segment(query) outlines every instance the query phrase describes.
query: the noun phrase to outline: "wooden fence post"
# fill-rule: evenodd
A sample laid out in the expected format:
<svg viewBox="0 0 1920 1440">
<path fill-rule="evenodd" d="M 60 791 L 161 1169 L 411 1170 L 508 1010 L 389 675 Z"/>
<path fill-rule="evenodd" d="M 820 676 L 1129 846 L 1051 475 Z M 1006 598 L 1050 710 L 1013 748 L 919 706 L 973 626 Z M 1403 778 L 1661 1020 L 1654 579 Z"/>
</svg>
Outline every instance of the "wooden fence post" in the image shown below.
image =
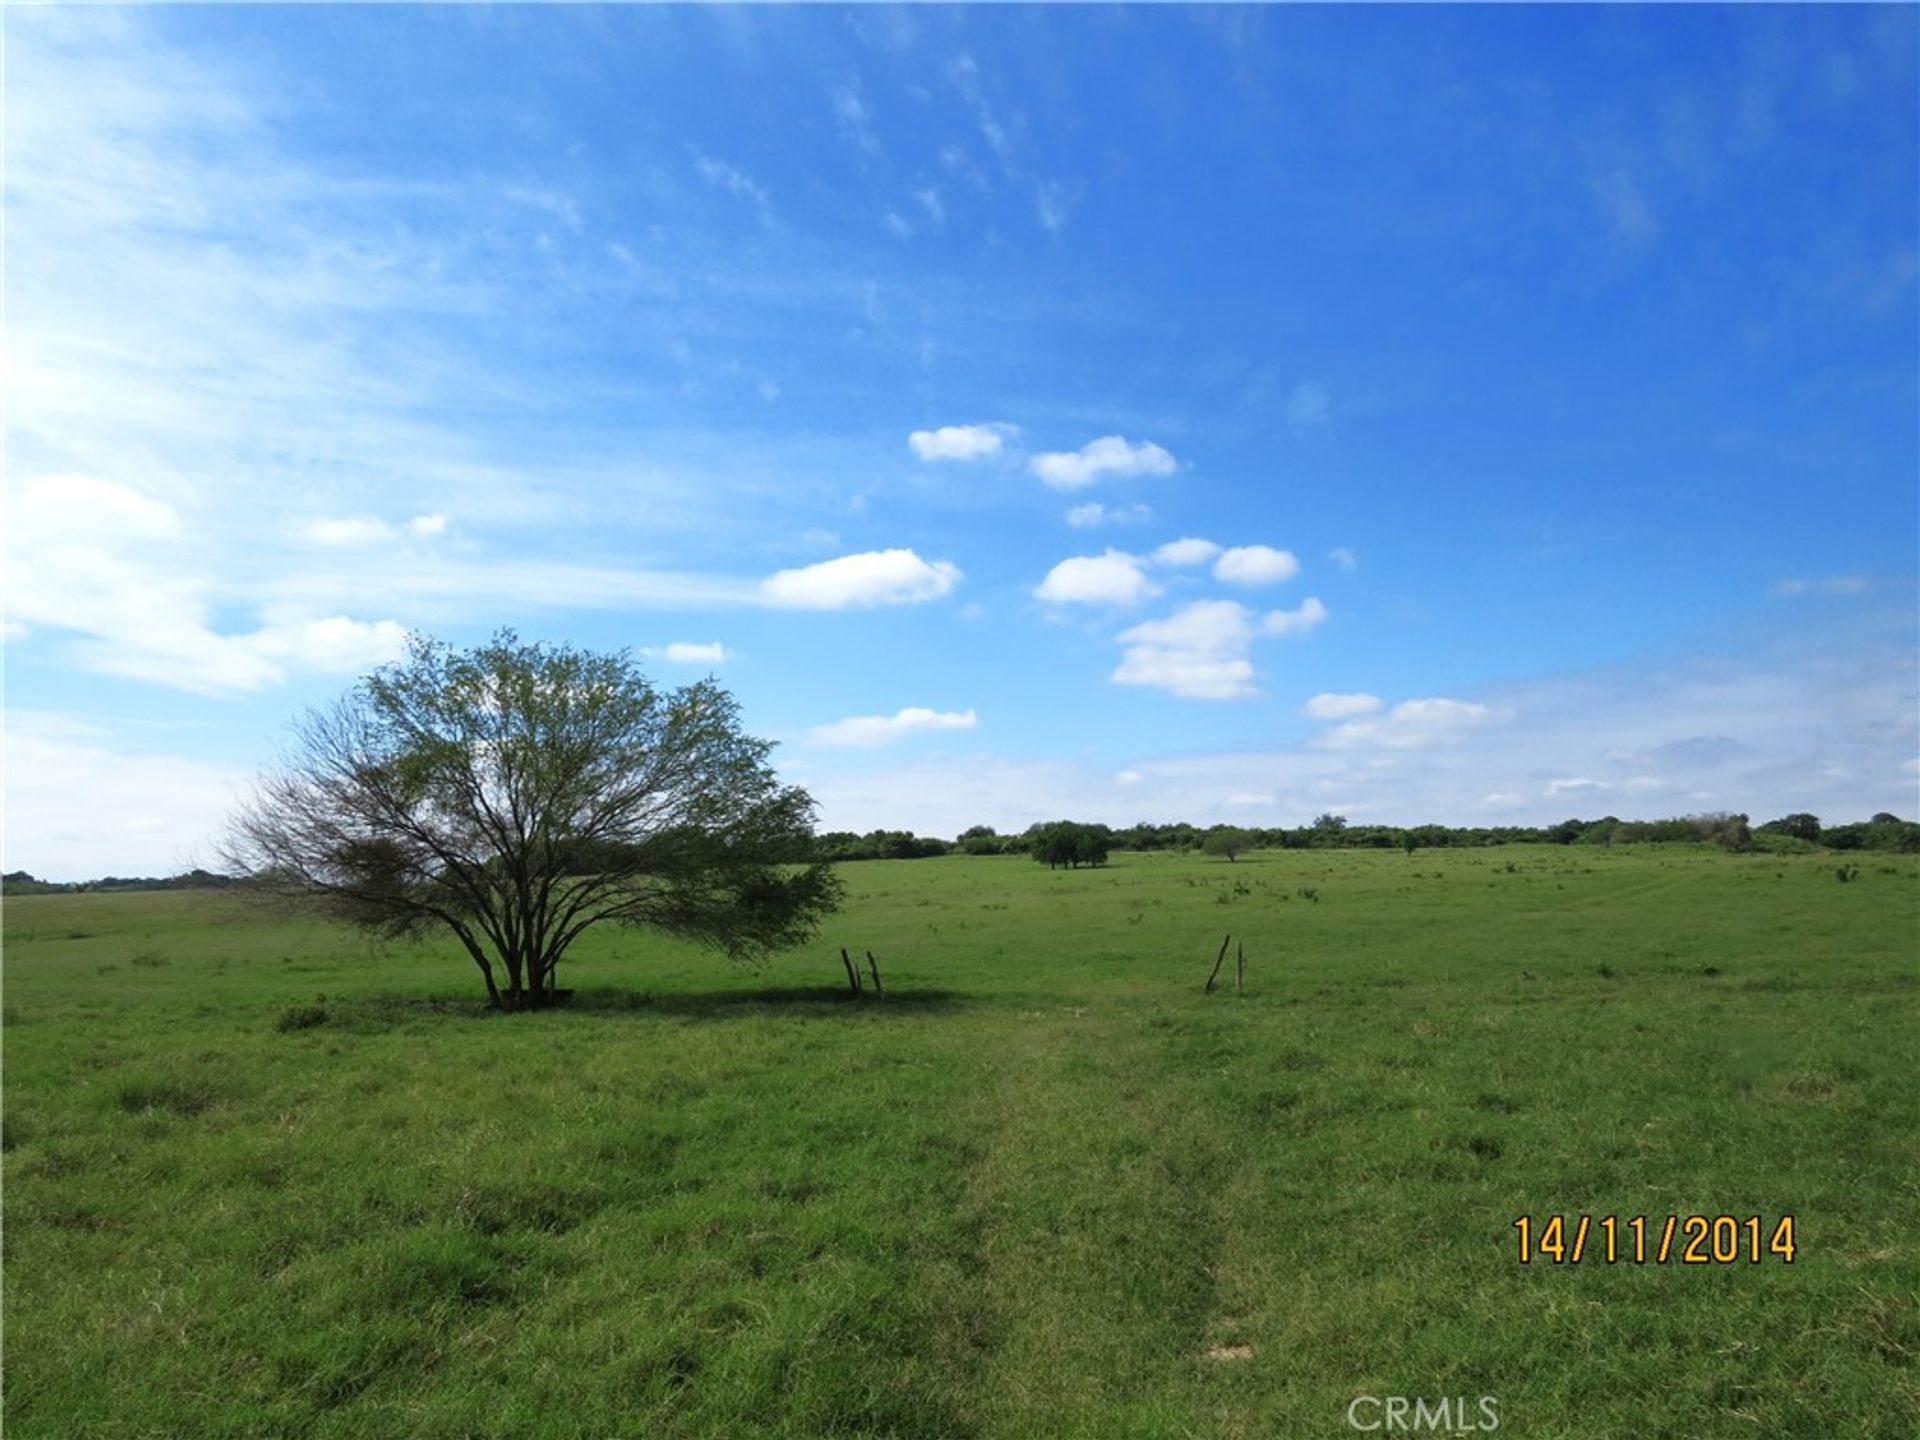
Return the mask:
<svg viewBox="0 0 1920 1440">
<path fill-rule="evenodd" d="M 865 952 L 871 973 L 875 990 L 877 995 L 885 995 L 875 960 L 870 950 Z"/>
<path fill-rule="evenodd" d="M 1232 939 L 1229 933 L 1223 940 L 1214 966 L 1203 992 L 1209 994 L 1213 992 L 1217 977 Z"/>
<path fill-rule="evenodd" d="M 857 996 L 862 992 L 857 972 L 851 961 L 844 946 L 840 952 L 848 979 L 851 993 Z"/>
</svg>

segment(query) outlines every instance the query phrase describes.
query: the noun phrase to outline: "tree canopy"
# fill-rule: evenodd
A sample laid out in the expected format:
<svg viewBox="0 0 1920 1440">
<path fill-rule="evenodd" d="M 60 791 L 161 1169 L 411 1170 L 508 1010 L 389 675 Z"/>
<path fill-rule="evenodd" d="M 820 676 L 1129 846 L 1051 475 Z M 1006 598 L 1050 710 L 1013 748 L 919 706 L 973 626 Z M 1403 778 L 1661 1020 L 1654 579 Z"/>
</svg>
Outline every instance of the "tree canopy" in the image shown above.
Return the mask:
<svg viewBox="0 0 1920 1440">
<path fill-rule="evenodd" d="M 803 941 L 838 900 L 838 884 L 826 863 L 807 863 L 814 806 L 805 790 L 780 784 L 768 762 L 772 746 L 742 732 L 735 700 L 710 679 L 667 692 L 654 688 L 627 653 L 594 653 L 563 645 L 527 644 L 506 630 L 469 652 L 415 636 L 406 659 L 369 675 L 331 707 L 306 714 L 284 763 L 264 777 L 231 826 L 226 858 L 264 890 L 311 904 L 390 937 L 450 930 L 481 971 L 492 1004 L 505 1009 L 538 1008 L 553 998 L 558 961 L 584 930 L 605 922 L 646 926 L 751 959 Z"/>
<path fill-rule="evenodd" d="M 1234 861 L 1240 852 L 1252 848 L 1255 837 L 1244 828 L 1226 825 L 1212 827 L 1205 835 L 1202 847 L 1204 853 L 1211 856 L 1223 856 L 1230 862 Z"/>
</svg>

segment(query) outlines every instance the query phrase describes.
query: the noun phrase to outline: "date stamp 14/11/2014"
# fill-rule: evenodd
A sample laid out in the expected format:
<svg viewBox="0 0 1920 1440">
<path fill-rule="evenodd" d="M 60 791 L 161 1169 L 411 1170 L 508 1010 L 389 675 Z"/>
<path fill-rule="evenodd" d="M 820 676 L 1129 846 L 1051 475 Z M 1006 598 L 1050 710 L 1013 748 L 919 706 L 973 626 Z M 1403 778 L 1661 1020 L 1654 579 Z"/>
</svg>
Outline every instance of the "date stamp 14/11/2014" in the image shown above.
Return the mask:
<svg viewBox="0 0 1920 1440">
<path fill-rule="evenodd" d="M 1666 1264 L 1707 1265 L 1758 1264 L 1768 1260 L 1791 1264 L 1797 1252 L 1794 1215 L 1786 1214 L 1771 1222 L 1760 1216 L 1677 1214 L 1662 1216 L 1569 1215 L 1551 1214 L 1538 1217 L 1522 1215 L 1512 1223 L 1518 1237 L 1519 1263 L 1577 1264 L 1587 1260 L 1608 1264 Z"/>
</svg>

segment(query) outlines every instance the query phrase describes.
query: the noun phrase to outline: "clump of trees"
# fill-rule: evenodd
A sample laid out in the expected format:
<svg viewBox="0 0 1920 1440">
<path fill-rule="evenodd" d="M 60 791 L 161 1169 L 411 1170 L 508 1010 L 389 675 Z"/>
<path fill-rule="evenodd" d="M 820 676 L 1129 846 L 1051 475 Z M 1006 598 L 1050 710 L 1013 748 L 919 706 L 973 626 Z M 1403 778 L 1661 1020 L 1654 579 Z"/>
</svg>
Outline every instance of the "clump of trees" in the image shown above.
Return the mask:
<svg viewBox="0 0 1920 1440">
<path fill-rule="evenodd" d="M 864 835 L 848 831 L 824 832 L 816 837 L 812 849 L 813 858 L 823 862 L 929 858 L 947 854 L 954 848 L 942 839 L 918 836 L 909 831 L 893 831 L 876 829 Z"/>
<path fill-rule="evenodd" d="M 555 997 L 558 963 L 584 931 L 601 924 L 643 926 L 715 946 L 733 957 L 754 958 L 801 942 L 835 904 L 840 890 L 830 866 L 811 859 L 813 802 L 803 789 L 781 785 L 768 763 L 772 746 L 743 732 L 735 700 L 709 679 L 671 692 L 655 689 L 628 656 L 531 643 L 506 630 L 469 652 L 414 636 L 406 660 L 376 671 L 330 708 L 308 712 L 283 766 L 265 776 L 232 824 L 226 857 L 257 891 L 320 910 L 392 938 L 450 931 L 480 970 L 492 1005 L 509 1011 L 543 1007 Z"/>
<path fill-rule="evenodd" d="M 1059 821 L 1033 827 L 1027 834 L 1027 848 L 1034 860 L 1054 868 L 1077 868 L 1082 865 L 1101 866 L 1107 864 L 1112 842 L 1111 832 L 1103 825 Z"/>
</svg>

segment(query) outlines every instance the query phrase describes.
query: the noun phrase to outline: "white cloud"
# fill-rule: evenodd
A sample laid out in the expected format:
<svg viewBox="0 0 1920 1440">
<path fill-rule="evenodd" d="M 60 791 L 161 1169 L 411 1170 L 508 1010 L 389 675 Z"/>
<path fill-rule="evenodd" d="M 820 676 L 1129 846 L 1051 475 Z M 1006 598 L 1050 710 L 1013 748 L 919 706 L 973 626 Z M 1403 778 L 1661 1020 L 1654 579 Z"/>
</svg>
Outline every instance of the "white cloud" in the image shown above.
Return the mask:
<svg viewBox="0 0 1920 1440">
<path fill-rule="evenodd" d="M 260 655 L 298 667 L 332 673 L 359 673 L 400 658 L 406 651 L 407 629 L 394 621 L 363 622 L 340 616 L 270 626 L 245 638 Z"/>
<path fill-rule="evenodd" d="M 284 679 L 289 669 L 351 672 L 394 658 L 404 648 L 406 629 L 393 620 L 361 621 L 342 615 L 316 616 L 295 605 L 282 606 L 256 630 L 222 634 L 210 623 L 215 596 L 205 559 L 205 536 L 187 527 L 176 507 L 126 486 L 81 475 L 30 477 L 9 498 L 7 597 L 10 616 L 20 623 L 78 636 L 74 657 L 81 667 L 216 696 L 255 690 Z"/>
<path fill-rule="evenodd" d="M 1297 428 L 1306 429 L 1325 425 L 1331 417 L 1331 397 L 1325 386 L 1311 381 L 1298 384 L 1290 394 L 1285 407 L 1288 421 Z"/>
<path fill-rule="evenodd" d="M 1264 792 L 1234 792 L 1226 797 L 1226 804 L 1237 807 L 1271 807 L 1276 800 L 1272 794 Z"/>
<path fill-rule="evenodd" d="M 1152 508 L 1142 503 L 1110 507 L 1098 502 L 1088 502 L 1069 509 L 1065 517 L 1069 526 L 1076 528 L 1096 528 L 1100 526 L 1143 522 L 1152 518 Z"/>
<path fill-rule="evenodd" d="M 1338 546 L 1328 552 L 1327 558 L 1341 570 L 1350 572 L 1357 568 L 1358 562 L 1356 552 L 1348 546 Z"/>
<path fill-rule="evenodd" d="M 913 236 L 913 228 L 896 212 L 888 210 L 883 217 L 883 225 L 897 238 L 904 239 Z"/>
<path fill-rule="evenodd" d="M 1863 593 L 1869 587 L 1866 578 L 1855 574 L 1807 579 L 1797 578 L 1779 581 L 1772 588 L 1772 593 L 1778 596 L 1789 597 L 1813 594 L 1830 595 L 1849 595 Z"/>
<path fill-rule="evenodd" d="M 1133 770 L 1124 770 L 1115 774 L 1113 778 L 1114 784 L 1123 787 L 1130 787 L 1138 785 L 1145 777 L 1141 772 Z"/>
<path fill-rule="evenodd" d="M 4 846 L 8 867 L 24 869 L 41 878 L 72 881 L 109 875 L 168 875 L 213 862 L 212 847 L 249 777 L 238 769 L 171 755 L 124 753 L 100 730 L 63 722 L 59 717 L 17 710 L 8 716 Z"/>
<path fill-rule="evenodd" d="M 930 430 L 917 430 L 909 433 L 908 444 L 922 461 L 967 461 L 990 457 L 1001 453 L 1007 439 L 1018 434 L 1018 427 L 1001 422 L 945 426 Z"/>
<path fill-rule="evenodd" d="M 1035 185 L 1036 217 L 1043 228 L 1051 234 L 1059 234 L 1065 227 L 1073 206 L 1078 203 L 1085 187 L 1080 183 L 1068 184 L 1060 182 L 1042 181 Z"/>
<path fill-rule="evenodd" d="M 1494 712 L 1485 704 L 1436 697 L 1404 701 L 1394 707 L 1392 718 L 1397 722 L 1434 727 L 1453 727 L 1483 723 L 1494 717 Z"/>
<path fill-rule="evenodd" d="M 1098 557 L 1073 557 L 1056 564 L 1033 593 L 1037 598 L 1054 603 L 1126 605 L 1136 604 L 1159 593 L 1159 588 L 1145 576 L 1137 557 L 1111 548 Z"/>
<path fill-rule="evenodd" d="M 720 665 L 736 657 L 721 642 L 672 642 L 663 647 L 648 647 L 641 652 L 650 657 L 663 659 L 673 664 L 704 665 Z"/>
<path fill-rule="evenodd" d="M 1130 476 L 1141 475 L 1162 476 L 1174 473 L 1178 464 L 1170 453 L 1150 440 L 1135 444 L 1119 436 L 1106 436 L 1093 440 L 1074 452 L 1047 452 L 1034 456 L 1030 462 L 1031 471 L 1050 487 L 1067 490 L 1084 488 L 1094 483 L 1103 475 Z"/>
<path fill-rule="evenodd" d="M 941 712 L 919 707 L 906 707 L 892 715 L 855 716 L 812 728 L 810 736 L 818 744 L 840 747 L 879 748 L 911 735 L 930 732 L 975 729 L 979 723 L 973 708 L 962 712 Z"/>
<path fill-rule="evenodd" d="M 1507 713 L 1481 703 L 1460 701 L 1443 697 L 1431 697 L 1400 702 L 1384 719 L 1351 719 L 1320 735 L 1315 743 L 1331 749 L 1370 745 L 1396 749 L 1412 749 L 1457 742 L 1469 731 L 1510 718 Z"/>
<path fill-rule="evenodd" d="M 1228 699 L 1254 694 L 1253 667 L 1248 657 L 1254 632 L 1246 609 L 1233 601 L 1200 601 L 1185 606 L 1166 619 L 1143 623 L 1120 634 L 1124 658 L 1111 677 L 1115 683 L 1162 688 L 1185 698 Z"/>
<path fill-rule="evenodd" d="M 946 211 L 938 188 L 930 186 L 914 191 L 914 197 L 936 229 L 943 228 L 946 220 Z"/>
<path fill-rule="evenodd" d="M 830 93 L 834 111 L 849 139 L 869 155 L 878 155 L 880 148 L 879 141 L 872 128 L 870 112 L 857 88 L 851 85 L 837 87 Z"/>
<path fill-rule="evenodd" d="M 1159 564 L 1178 567 L 1190 567 L 1205 564 L 1221 553 L 1221 547 L 1210 540 L 1189 537 L 1175 540 L 1162 545 L 1153 552 L 1152 559 Z"/>
<path fill-rule="evenodd" d="M 1383 704 L 1379 697 L 1365 693 L 1320 693 L 1305 702 L 1303 709 L 1308 716 L 1321 719 L 1341 719 L 1376 713 Z"/>
<path fill-rule="evenodd" d="M 1327 608 L 1315 597 L 1308 597 L 1292 611 L 1270 611 L 1262 618 L 1261 627 L 1263 633 L 1274 636 L 1306 633 L 1322 623 L 1328 616 Z"/>
<path fill-rule="evenodd" d="M 1868 655 L 1835 653 L 1824 631 L 1807 645 L 1764 661 L 1703 660 L 1547 677 L 1485 699 L 1488 719 L 1458 729 L 1453 744 L 1425 749 L 1293 747 L 1197 753 L 1186 747 L 1130 760 L 1134 783 L 1120 784 L 1111 765 L 1012 761 L 984 754 L 941 762 L 869 766 L 807 780 L 825 828 L 863 831 L 884 825 L 949 836 L 976 822 L 1015 832 L 1035 821 L 1066 815 L 1123 826 L 1145 817 L 1231 823 L 1248 813 L 1224 803 L 1231 793 L 1271 794 L 1278 823 L 1304 824 L 1328 809 L 1393 825 L 1484 815 L 1522 824 L 1549 824 L 1595 804 L 1542 793 L 1550 776 L 1605 775 L 1601 753 L 1614 747 L 1649 753 L 1682 736 L 1726 733 L 1742 744 L 1741 758 L 1697 776 L 1681 771 L 1668 791 L 1641 795 L 1610 791 L 1604 805 L 1627 818 L 1653 819 L 1698 807 L 1702 776 L 1711 776 L 1719 804 L 1763 819 L 1805 809 L 1832 825 L 1887 809 L 1908 814 L 1915 805 L 1915 660 L 1904 635 Z M 1525 726 L 1498 723 L 1509 714 L 1524 714 Z"/>
<path fill-rule="evenodd" d="M 760 593 L 765 602 L 782 608 L 835 609 L 878 605 L 919 603 L 947 595 L 963 577 L 958 568 L 946 560 L 928 562 L 906 547 L 844 556 L 804 567 L 779 571 L 761 582 Z"/>
<path fill-rule="evenodd" d="M 1215 578 L 1227 583 L 1253 586 L 1277 583 L 1294 578 L 1299 572 L 1299 563 L 1291 552 L 1257 544 L 1229 548 L 1219 555 L 1212 570 Z"/>
<path fill-rule="evenodd" d="M 769 194 L 750 174 L 728 162 L 696 152 L 695 157 L 696 169 L 708 184 L 749 202 L 756 210 L 762 223 L 770 228 L 774 225 L 773 211 Z"/>
<path fill-rule="evenodd" d="M 392 527 L 382 520 L 369 517 L 318 518 L 301 526 L 299 532 L 302 537 L 315 544 L 332 547 L 345 547 L 375 544 L 390 540 L 393 535 Z"/>
<path fill-rule="evenodd" d="M 446 532 L 449 524 L 449 517 L 443 513 L 416 515 L 406 522 L 406 531 L 417 538 L 428 538 L 440 536 Z"/>
<path fill-rule="evenodd" d="M 1564 795 L 1585 793 L 1604 790 L 1611 787 L 1604 782 L 1583 778 L 1565 778 L 1550 781 L 1545 788 L 1545 795 L 1549 798 L 1556 798 Z"/>
</svg>

